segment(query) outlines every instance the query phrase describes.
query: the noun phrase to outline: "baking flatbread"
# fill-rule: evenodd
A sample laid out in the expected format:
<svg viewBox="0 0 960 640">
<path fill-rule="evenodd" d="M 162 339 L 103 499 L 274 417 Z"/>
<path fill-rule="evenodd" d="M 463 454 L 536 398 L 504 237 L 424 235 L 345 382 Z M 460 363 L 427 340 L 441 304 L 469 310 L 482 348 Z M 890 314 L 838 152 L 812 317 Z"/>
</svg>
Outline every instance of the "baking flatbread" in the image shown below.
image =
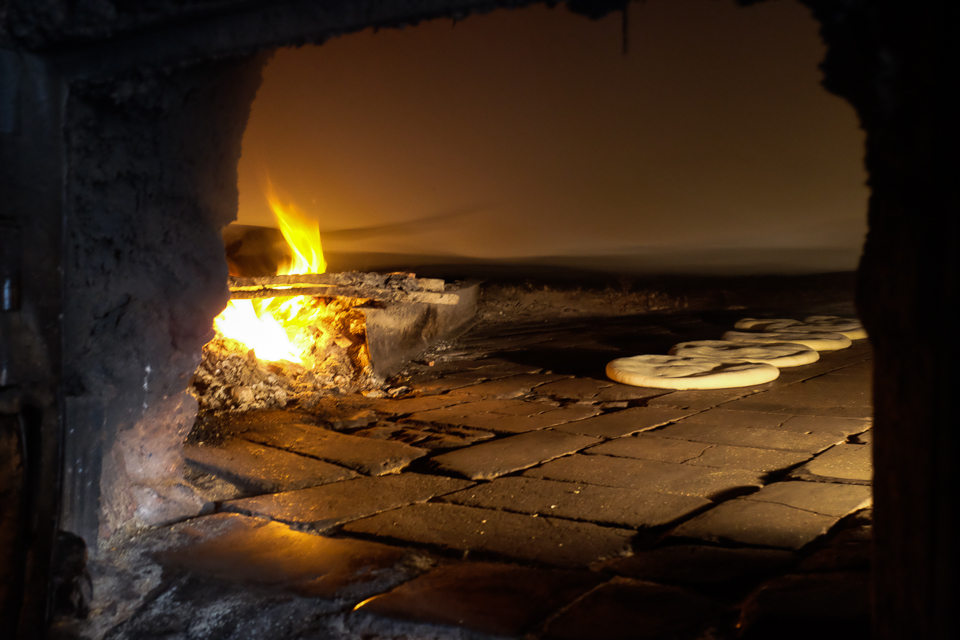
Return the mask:
<svg viewBox="0 0 960 640">
<path fill-rule="evenodd" d="M 767 319 L 745 318 L 736 322 L 734 326 L 735 330 L 762 332 L 780 330 L 795 325 L 803 324 L 800 321 L 791 319 Z"/>
<path fill-rule="evenodd" d="M 667 355 L 641 355 L 612 360 L 606 367 L 606 374 L 613 381 L 635 386 L 669 389 L 715 389 L 739 387 L 766 383 L 778 378 L 780 369 L 772 365 L 760 363 L 734 363 L 711 358 Z"/>
<path fill-rule="evenodd" d="M 722 339 L 726 341 L 741 342 L 754 342 L 771 343 L 782 342 L 797 343 L 818 351 L 827 351 L 848 348 L 851 344 L 851 340 L 841 333 L 827 332 L 804 333 L 800 332 L 772 332 L 760 333 L 729 331 L 723 334 Z"/>
<path fill-rule="evenodd" d="M 841 333 L 852 340 L 866 339 L 867 335 L 860 320 L 849 318 L 843 318 L 835 316 L 810 316 L 804 319 L 804 325 L 819 327 L 825 331 Z"/>
<path fill-rule="evenodd" d="M 816 350 L 797 343 L 783 342 L 735 342 L 720 340 L 706 340 L 680 343 L 670 349 L 669 354 L 673 355 L 714 358 L 727 362 L 756 363 L 766 363 L 780 368 L 797 366 L 816 362 L 819 358 L 819 354 Z"/>
</svg>

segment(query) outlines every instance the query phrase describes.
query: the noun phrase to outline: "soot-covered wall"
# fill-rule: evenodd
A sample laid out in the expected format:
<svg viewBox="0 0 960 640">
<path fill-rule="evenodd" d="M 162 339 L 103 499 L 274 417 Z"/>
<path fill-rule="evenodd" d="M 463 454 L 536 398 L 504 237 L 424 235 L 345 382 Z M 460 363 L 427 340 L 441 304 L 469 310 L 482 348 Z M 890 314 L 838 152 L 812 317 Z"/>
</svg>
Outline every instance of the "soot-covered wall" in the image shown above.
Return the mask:
<svg viewBox="0 0 960 640">
<path fill-rule="evenodd" d="M 187 68 L 141 69 L 116 78 L 78 83 L 72 87 L 67 107 L 66 140 L 68 172 L 66 241 L 65 334 L 65 391 L 69 404 L 100 404 L 102 421 L 101 534 L 108 535 L 121 525 L 153 524 L 199 511 L 202 504 L 182 478 L 182 441 L 196 417 L 196 402 L 184 389 L 197 366 L 202 345 L 212 337 L 211 318 L 223 308 L 228 297 L 220 229 L 236 217 L 236 168 L 249 106 L 258 85 L 261 58 L 198 63 Z"/>
</svg>

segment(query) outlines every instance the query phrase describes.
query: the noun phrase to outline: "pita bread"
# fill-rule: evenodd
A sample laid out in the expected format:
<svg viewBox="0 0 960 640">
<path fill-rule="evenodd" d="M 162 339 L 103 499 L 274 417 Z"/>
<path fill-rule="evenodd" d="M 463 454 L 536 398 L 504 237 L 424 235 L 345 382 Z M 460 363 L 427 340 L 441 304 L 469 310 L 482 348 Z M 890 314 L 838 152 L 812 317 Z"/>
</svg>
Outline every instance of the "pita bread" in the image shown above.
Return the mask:
<svg viewBox="0 0 960 640">
<path fill-rule="evenodd" d="M 714 358 L 727 362 L 756 363 L 770 364 L 779 368 L 797 366 L 816 362 L 819 358 L 819 354 L 816 350 L 797 343 L 783 342 L 735 342 L 720 340 L 705 340 L 677 344 L 669 350 L 669 354 L 673 355 Z"/>
<path fill-rule="evenodd" d="M 767 319 L 745 318 L 735 322 L 734 329 L 744 331 L 755 331 L 759 332 L 780 330 L 795 325 L 803 324 L 800 321 L 791 319 Z"/>
<path fill-rule="evenodd" d="M 771 364 L 726 362 L 718 359 L 667 355 L 640 355 L 612 360 L 606 367 L 606 375 L 614 381 L 635 386 L 670 389 L 715 389 L 748 386 L 769 382 L 779 377 L 779 369 Z"/>
<path fill-rule="evenodd" d="M 843 318 L 835 316 L 810 316 L 804 319 L 804 324 L 821 328 L 821 330 L 840 333 L 853 340 L 865 339 L 867 334 L 862 324 L 859 320 L 850 318 Z"/>
<path fill-rule="evenodd" d="M 729 331 L 723 334 L 722 339 L 726 341 L 741 342 L 754 342 L 771 343 L 782 342 L 797 343 L 818 351 L 827 351 L 848 348 L 851 344 L 851 340 L 847 337 L 840 333 L 828 332 L 815 332 L 811 333 L 793 332 L 779 332 L 757 333 Z"/>
</svg>

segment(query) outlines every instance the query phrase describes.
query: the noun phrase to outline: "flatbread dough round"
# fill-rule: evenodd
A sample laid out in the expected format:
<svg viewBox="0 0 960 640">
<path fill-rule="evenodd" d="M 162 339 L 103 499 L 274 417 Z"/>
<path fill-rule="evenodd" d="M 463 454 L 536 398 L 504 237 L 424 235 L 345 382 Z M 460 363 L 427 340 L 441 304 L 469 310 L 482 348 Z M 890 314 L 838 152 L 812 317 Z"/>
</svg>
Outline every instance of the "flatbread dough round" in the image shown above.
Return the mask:
<svg viewBox="0 0 960 640">
<path fill-rule="evenodd" d="M 704 340 L 676 344 L 670 349 L 669 354 L 673 355 L 715 358 L 726 362 L 757 363 L 765 363 L 782 368 L 802 365 L 816 362 L 819 358 L 819 354 L 816 350 L 797 343 L 783 342 L 735 342 L 720 340 Z"/>
<path fill-rule="evenodd" d="M 797 343 L 819 351 L 827 351 L 848 348 L 852 341 L 841 333 L 829 332 L 803 333 L 799 332 L 778 332 L 758 333 L 730 331 L 723 334 L 722 339 L 735 342 L 760 342 L 764 343 L 779 342 Z"/>
<path fill-rule="evenodd" d="M 757 331 L 759 332 L 780 330 L 795 325 L 803 324 L 800 321 L 791 319 L 767 319 L 745 318 L 735 323 L 734 328 L 743 331 Z"/>
<path fill-rule="evenodd" d="M 606 375 L 613 381 L 635 386 L 670 389 L 715 389 L 748 386 L 769 382 L 779 377 L 779 369 L 773 365 L 758 363 L 734 363 L 711 358 L 664 355 L 641 355 L 612 360 L 606 367 Z"/>
<path fill-rule="evenodd" d="M 810 316 L 804 319 L 804 325 L 819 327 L 824 331 L 836 332 L 845 335 L 852 340 L 866 339 L 867 334 L 862 324 L 859 320 L 851 318 L 845 318 L 834 316 Z"/>
</svg>

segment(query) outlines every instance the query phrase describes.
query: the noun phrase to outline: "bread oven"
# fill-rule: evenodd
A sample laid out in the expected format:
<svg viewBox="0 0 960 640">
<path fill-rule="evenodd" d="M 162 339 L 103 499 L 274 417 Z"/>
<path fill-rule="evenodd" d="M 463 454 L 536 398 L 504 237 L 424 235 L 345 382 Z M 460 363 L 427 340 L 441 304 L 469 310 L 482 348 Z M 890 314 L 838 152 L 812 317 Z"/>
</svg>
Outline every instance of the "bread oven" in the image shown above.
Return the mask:
<svg viewBox="0 0 960 640">
<path fill-rule="evenodd" d="M 20 470 L 10 481 L 13 509 L 2 525 L 15 552 L 4 558 L 3 571 L 13 576 L 3 604 L 27 637 L 43 626 L 54 533 L 61 527 L 91 541 L 198 513 L 204 505 L 183 477 L 182 443 L 196 416 L 196 402 L 185 390 L 211 334 L 211 321 L 228 299 L 220 231 L 236 214 L 236 174 L 243 131 L 269 48 L 314 41 L 369 27 L 389 27 L 528 3 L 522 2 L 389 2 L 363 5 L 295 0 L 279 4 L 251 2 L 152 3 L 146 6 L 115 2 L 7 2 L 0 4 L 2 177 L 3 289 L 0 382 L 7 468 Z M 953 374 L 939 366 L 941 347 L 926 338 L 920 318 L 937 318 L 935 328 L 947 327 L 934 306 L 952 299 L 956 235 L 939 205 L 950 172 L 933 161 L 941 143 L 933 135 L 951 109 L 940 110 L 940 20 L 899 7 L 876 9 L 850 3 L 810 2 L 830 50 L 825 65 L 827 87 L 853 103 L 869 136 L 867 163 L 872 176 L 871 231 L 861 269 L 860 308 L 877 348 L 878 549 L 878 628 L 892 637 L 912 624 L 914 636 L 945 632 L 953 583 L 948 550 L 953 524 L 947 506 L 954 477 L 936 472 L 949 469 L 948 395 Z M 595 17 L 624 7 L 621 2 L 570 2 L 573 10 Z M 903 375 L 915 357 L 920 360 L 916 377 Z M 919 560 L 896 555 L 901 548 L 915 550 Z"/>
</svg>

